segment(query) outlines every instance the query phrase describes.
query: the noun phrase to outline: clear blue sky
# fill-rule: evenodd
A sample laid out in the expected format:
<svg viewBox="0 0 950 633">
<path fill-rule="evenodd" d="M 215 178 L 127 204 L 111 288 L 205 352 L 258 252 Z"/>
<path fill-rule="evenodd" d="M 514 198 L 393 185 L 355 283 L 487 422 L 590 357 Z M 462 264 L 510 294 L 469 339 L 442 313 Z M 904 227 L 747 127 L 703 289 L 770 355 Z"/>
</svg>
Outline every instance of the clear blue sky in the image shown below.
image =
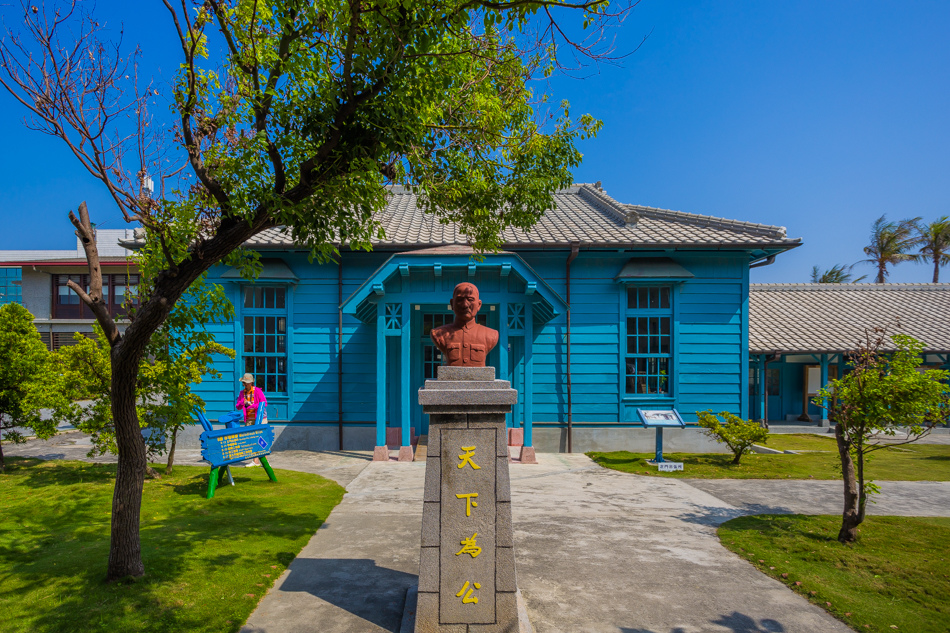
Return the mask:
<svg viewBox="0 0 950 633">
<path fill-rule="evenodd" d="M 586 159 L 576 175 L 577 182 L 602 181 L 606 190 L 619 201 L 785 226 L 790 236 L 803 238 L 804 246 L 778 258 L 774 265 L 753 271 L 753 282 L 807 282 L 811 267 L 859 261 L 872 221 L 884 212 L 890 219 L 918 215 L 931 220 L 950 211 L 950 2 L 880 1 L 674 1 L 643 0 L 618 32 L 618 50 L 632 50 L 645 34 L 653 32 L 643 46 L 618 67 L 602 66 L 584 79 L 559 78 L 550 85 L 555 97 L 570 99 L 574 113 L 589 112 L 606 122 L 599 138 L 581 145 Z M 99 184 L 83 172 L 62 144 L 22 127 L 22 111 L 6 94 L 0 94 L 0 125 L 7 150 L 0 155 L 0 204 L 6 229 L 0 236 L 0 248 L 71 248 L 75 243 L 65 214 L 84 198 L 107 229 L 125 226 Z M 172 27 L 160 2 L 129 3 L 100 0 L 97 12 L 112 24 L 124 23 L 128 42 L 140 42 L 157 79 L 171 77 L 177 64 Z M 891 281 L 929 282 L 930 267 L 903 263 L 892 272 Z"/>
</svg>

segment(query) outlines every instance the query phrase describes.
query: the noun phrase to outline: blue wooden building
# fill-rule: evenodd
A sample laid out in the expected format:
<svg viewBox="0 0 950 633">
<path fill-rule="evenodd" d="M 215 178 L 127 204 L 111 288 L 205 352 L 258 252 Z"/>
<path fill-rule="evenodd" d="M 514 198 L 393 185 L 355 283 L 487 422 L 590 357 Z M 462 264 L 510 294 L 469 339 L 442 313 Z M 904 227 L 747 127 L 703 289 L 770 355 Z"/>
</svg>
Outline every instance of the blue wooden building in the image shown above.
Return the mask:
<svg viewBox="0 0 950 633">
<path fill-rule="evenodd" d="M 447 303 L 457 282 L 474 281 L 484 302 L 479 318 L 502 335 L 488 359 L 500 378 L 511 381 L 520 394 L 508 425 L 523 430 L 525 444 L 543 451 L 627 448 L 641 434 L 636 408 L 677 408 L 688 421 L 705 408 L 749 416 L 749 270 L 800 244 L 800 240 L 787 238 L 784 228 L 620 203 L 606 194 L 598 184 L 579 184 L 556 194 L 556 204 L 530 232 L 507 231 L 504 251 L 475 260 L 464 235 L 418 210 L 415 194 L 393 187 L 389 206 L 378 216 L 386 233 L 371 253 L 342 250 L 339 263 L 317 264 L 281 228 L 266 231 L 247 244 L 261 253 L 264 271 L 254 284 L 241 279 L 236 271 L 220 265 L 211 271 L 211 280 L 223 284 L 236 308 L 236 321 L 215 331 L 219 342 L 237 350 L 237 358 L 218 363 L 225 378 L 198 387 L 211 416 L 232 409 L 240 375 L 253 372 L 269 401 L 268 417 L 278 428 L 277 448 L 328 449 L 370 449 L 390 443 L 406 446 L 427 433 L 427 421 L 417 403 L 416 391 L 442 361 L 429 339 L 429 330 L 452 318 Z"/>
<path fill-rule="evenodd" d="M 950 284 L 924 284 L 752 284 L 750 288 L 750 417 L 773 422 L 813 423 L 828 427 L 827 411 L 813 401 L 819 388 L 848 371 L 846 354 L 865 339 L 865 330 L 886 326 L 891 334 L 899 333 L 911 335 L 923 343 L 922 367 L 950 370 Z"/>
</svg>

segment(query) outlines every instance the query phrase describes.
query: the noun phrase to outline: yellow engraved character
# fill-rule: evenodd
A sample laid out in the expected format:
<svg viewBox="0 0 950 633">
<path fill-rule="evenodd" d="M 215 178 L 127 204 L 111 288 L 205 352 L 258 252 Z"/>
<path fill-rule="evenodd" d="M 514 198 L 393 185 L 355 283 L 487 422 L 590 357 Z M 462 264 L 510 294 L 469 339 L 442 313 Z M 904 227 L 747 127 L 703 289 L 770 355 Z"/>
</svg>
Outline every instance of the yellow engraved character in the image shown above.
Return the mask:
<svg viewBox="0 0 950 633">
<path fill-rule="evenodd" d="M 466 516 L 469 517 L 471 516 L 471 511 L 472 507 L 477 507 L 478 503 L 472 500 L 478 497 L 478 493 L 469 493 L 465 494 L 456 494 L 457 499 L 466 499 L 467 504 L 466 511 Z"/>
<path fill-rule="evenodd" d="M 478 604 L 478 598 L 472 595 L 475 589 L 480 589 L 480 584 L 476 582 L 472 584 L 474 589 L 470 588 L 469 587 L 470 582 L 466 581 L 461 590 L 455 595 L 458 597 L 462 597 L 463 604 Z"/>
<path fill-rule="evenodd" d="M 462 469 L 466 464 L 471 466 L 471 467 L 476 470 L 481 468 L 471 459 L 474 455 L 476 449 L 475 445 L 470 447 L 460 447 L 465 453 L 458 456 L 461 461 L 457 466 L 458 469 Z"/>
<path fill-rule="evenodd" d="M 476 541 L 477 532 L 472 535 L 471 538 L 462 539 L 459 543 L 463 546 L 460 551 L 456 553 L 456 557 L 462 554 L 469 554 L 472 558 L 476 558 L 481 552 L 483 549 L 477 546 Z"/>
</svg>

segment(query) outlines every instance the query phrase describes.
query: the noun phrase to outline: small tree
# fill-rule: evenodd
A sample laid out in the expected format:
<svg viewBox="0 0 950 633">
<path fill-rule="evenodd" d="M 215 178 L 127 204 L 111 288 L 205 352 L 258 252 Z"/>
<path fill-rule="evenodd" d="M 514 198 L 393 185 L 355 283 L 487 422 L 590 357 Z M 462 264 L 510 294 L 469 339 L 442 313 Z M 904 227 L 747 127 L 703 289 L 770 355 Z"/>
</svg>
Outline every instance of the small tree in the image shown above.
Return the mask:
<svg viewBox="0 0 950 633">
<path fill-rule="evenodd" d="M 6 469 L 2 448 L 2 440 L 20 443 L 25 439 L 19 428 L 33 428 L 39 436 L 48 437 L 55 433 L 55 424 L 43 423 L 38 413 L 24 407 L 24 399 L 27 385 L 41 372 L 47 356 L 47 350 L 33 324 L 33 315 L 19 303 L 11 303 L 0 307 L 0 473 Z"/>
<path fill-rule="evenodd" d="M 929 432 L 935 424 L 947 420 L 950 403 L 945 382 L 950 372 L 938 370 L 920 371 L 922 343 L 907 335 L 887 335 L 886 327 L 866 331 L 865 340 L 858 349 L 848 354 L 849 373 L 819 390 L 814 402 L 820 405 L 827 400 L 830 417 L 837 422 L 835 431 L 844 484 L 844 506 L 838 540 L 844 544 L 856 541 L 858 527 L 864 520 L 868 497 L 880 490 L 864 475 L 870 453 L 890 446 L 901 445 L 918 440 Z M 899 429 L 907 431 L 906 441 L 885 443 L 874 439 L 882 435 L 894 437 Z M 889 353 L 885 348 L 889 338 L 896 349 Z"/>
<path fill-rule="evenodd" d="M 738 465 L 743 454 L 757 442 L 767 442 L 769 431 L 756 422 L 744 420 L 737 416 L 725 411 L 719 414 L 725 421 L 724 423 L 715 415 L 710 410 L 698 412 L 698 424 L 703 430 L 704 434 L 720 443 L 727 444 L 734 456 L 732 464 Z"/>
<path fill-rule="evenodd" d="M 220 372 L 214 369 L 212 356 L 220 353 L 233 359 L 234 351 L 217 343 L 207 328 L 208 323 L 224 323 L 233 317 L 233 308 L 220 286 L 206 283 L 202 277 L 188 291 L 182 301 L 177 304 L 162 327 L 153 335 L 139 369 L 136 390 L 138 396 L 137 415 L 145 442 L 147 455 L 152 459 L 168 450 L 167 472 L 172 471 L 177 434 L 188 421 L 194 408 L 204 408 L 204 401 L 190 390 L 192 386 L 201 383 L 205 376 L 220 377 Z M 50 355 L 45 371 L 31 387 L 28 402 L 32 410 L 49 409 L 54 422 L 68 422 L 92 437 L 91 456 L 118 452 L 115 426 L 112 415 L 110 347 L 103 330 L 95 324 L 96 338 L 90 339 L 77 332 L 74 345 L 64 347 Z"/>
</svg>

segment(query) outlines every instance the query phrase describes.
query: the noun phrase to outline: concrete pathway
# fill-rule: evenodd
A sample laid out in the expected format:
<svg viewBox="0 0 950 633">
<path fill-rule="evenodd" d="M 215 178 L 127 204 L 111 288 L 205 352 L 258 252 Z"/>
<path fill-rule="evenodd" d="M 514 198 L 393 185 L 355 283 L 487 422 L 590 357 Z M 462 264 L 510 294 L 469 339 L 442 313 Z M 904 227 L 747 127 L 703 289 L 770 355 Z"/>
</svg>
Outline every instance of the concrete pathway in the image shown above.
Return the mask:
<svg viewBox="0 0 950 633">
<path fill-rule="evenodd" d="M 675 480 L 636 476 L 600 468 L 583 455 L 541 454 L 538 465 L 512 465 L 511 476 L 519 584 L 537 633 L 685 633 L 714 632 L 753 633 L 844 632 L 850 629 L 720 546 L 715 527 L 736 516 L 766 512 L 836 513 L 840 510 L 841 483 L 836 481 Z M 242 631 L 246 633 L 331 633 L 398 632 L 407 588 L 417 582 L 424 463 L 372 463 L 368 452 L 317 453 L 290 451 L 272 455 L 273 466 L 322 474 L 346 486 L 349 493 L 256 608 Z M 950 515 L 950 482 L 882 482 L 883 493 L 869 511 L 876 514 Z M 85 459 L 89 440 L 80 434 L 66 434 L 49 441 L 9 447 L 7 453 L 48 458 Z M 176 463 L 198 463 L 198 451 L 181 451 Z"/>
<path fill-rule="evenodd" d="M 736 633 L 842 631 L 851 630 L 721 547 L 715 534 L 717 524 L 745 512 L 685 482 L 633 476 L 599 468 L 583 455 L 544 454 L 539 465 L 512 465 L 513 509 L 519 583 L 537 633 L 691 633 L 705 631 L 732 631 Z M 421 497 L 424 469 L 422 463 L 369 463 L 348 486 L 348 494 L 250 617 L 243 633 L 344 633 L 398 631 L 407 587 L 417 582 Z"/>
</svg>

